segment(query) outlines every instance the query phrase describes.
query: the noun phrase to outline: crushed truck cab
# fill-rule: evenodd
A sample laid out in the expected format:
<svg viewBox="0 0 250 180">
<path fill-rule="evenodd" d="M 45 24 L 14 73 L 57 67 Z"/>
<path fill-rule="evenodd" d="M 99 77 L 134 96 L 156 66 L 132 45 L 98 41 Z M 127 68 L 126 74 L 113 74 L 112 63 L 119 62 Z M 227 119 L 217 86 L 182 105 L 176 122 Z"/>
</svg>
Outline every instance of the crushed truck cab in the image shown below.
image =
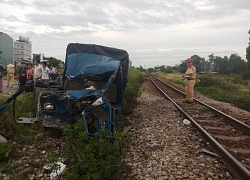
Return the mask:
<svg viewBox="0 0 250 180">
<path fill-rule="evenodd" d="M 123 95 L 127 81 L 129 57 L 128 53 L 124 50 L 97 45 L 89 44 L 70 43 L 67 47 L 65 65 L 63 76 L 63 86 L 59 89 L 61 90 L 41 92 L 39 96 L 38 116 L 38 120 L 42 126 L 53 128 L 63 128 L 68 124 L 73 124 L 77 122 L 81 119 L 83 120 L 85 129 L 88 135 L 92 135 L 98 132 L 102 129 L 107 129 L 110 134 L 117 128 L 118 116 L 122 107 Z"/>
</svg>

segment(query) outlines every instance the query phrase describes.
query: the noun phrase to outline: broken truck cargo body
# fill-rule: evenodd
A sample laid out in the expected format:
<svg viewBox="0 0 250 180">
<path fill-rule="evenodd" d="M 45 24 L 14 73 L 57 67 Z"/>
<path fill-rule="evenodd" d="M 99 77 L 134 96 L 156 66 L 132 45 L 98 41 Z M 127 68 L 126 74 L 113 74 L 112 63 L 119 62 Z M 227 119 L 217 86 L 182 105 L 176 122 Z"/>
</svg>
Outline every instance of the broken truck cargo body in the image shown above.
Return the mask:
<svg viewBox="0 0 250 180">
<path fill-rule="evenodd" d="M 113 132 L 117 124 L 117 117 L 121 110 L 124 90 L 127 82 L 127 78 L 129 57 L 128 53 L 124 50 L 96 45 L 80 44 L 76 43 L 72 43 L 67 46 L 65 66 L 63 77 L 63 88 L 59 91 L 52 91 L 40 93 L 39 100 L 39 112 L 38 119 L 44 127 L 58 128 L 62 128 L 69 124 L 73 124 L 81 119 L 83 119 L 85 129 L 88 134 L 93 134 L 104 128 L 108 130 L 108 132 Z"/>
</svg>

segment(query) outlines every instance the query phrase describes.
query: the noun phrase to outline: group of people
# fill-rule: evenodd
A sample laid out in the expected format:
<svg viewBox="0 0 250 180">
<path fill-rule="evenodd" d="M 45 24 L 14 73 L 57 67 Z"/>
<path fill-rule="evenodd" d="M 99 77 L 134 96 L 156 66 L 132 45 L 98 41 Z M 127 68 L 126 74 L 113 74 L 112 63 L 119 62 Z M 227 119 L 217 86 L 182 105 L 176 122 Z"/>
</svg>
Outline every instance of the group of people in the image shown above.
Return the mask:
<svg viewBox="0 0 250 180">
<path fill-rule="evenodd" d="M 50 70 L 47 66 L 47 62 L 42 62 L 40 65 L 40 60 L 35 60 L 34 62 L 34 66 L 33 68 L 32 63 L 21 62 L 21 67 L 20 67 L 18 72 L 17 73 L 13 64 L 9 64 L 7 67 L 7 86 L 5 87 L 10 87 L 11 89 L 14 85 L 15 78 L 15 74 L 19 75 L 18 76 L 19 82 L 19 87 L 23 87 L 26 83 L 28 80 L 32 80 L 36 81 L 39 79 L 44 82 L 47 81 L 49 81 L 51 79 L 55 79 L 58 75 L 58 67 L 52 67 Z M 3 71 L 5 68 L 0 62 L 0 93 L 3 92 Z"/>
<path fill-rule="evenodd" d="M 44 82 L 47 81 L 49 81 L 53 75 L 56 76 L 58 75 L 58 67 L 52 67 L 50 70 L 47 66 L 47 62 L 45 62 L 45 61 L 40 64 L 40 60 L 35 60 L 34 62 L 34 66 L 33 68 L 31 63 L 27 64 L 24 62 L 22 62 L 22 65 L 19 74 L 20 75 L 19 79 L 20 83 L 20 87 L 21 87 L 25 84 L 27 80 L 31 80 L 33 79 L 35 81 L 39 80 L 39 79 Z M 23 74 L 24 71 L 26 71 L 26 74 Z M 21 77 L 23 78 L 21 81 Z"/>
<path fill-rule="evenodd" d="M 32 80 L 33 78 L 36 82 L 36 80 L 40 79 L 43 81 L 47 81 L 51 78 L 53 78 L 58 75 L 58 71 L 57 66 L 52 68 L 51 71 L 47 66 L 47 62 L 42 62 L 41 65 L 39 60 L 35 60 L 34 63 L 34 68 L 33 68 L 31 63 L 27 63 L 23 62 L 21 63 L 21 67 L 19 70 L 19 77 L 20 87 L 24 86 L 26 84 L 27 80 Z M 194 88 L 196 76 L 196 69 L 194 65 L 193 64 L 193 59 L 188 57 L 187 61 L 187 65 L 188 67 L 185 73 L 185 74 L 182 75 L 182 79 L 186 79 L 187 80 L 185 86 L 186 99 L 182 102 L 185 103 L 190 104 L 194 102 Z M 14 83 L 14 78 L 15 70 L 14 66 L 7 66 L 7 87 L 13 87 Z M 0 93 L 3 92 L 3 73 L 2 73 L 5 68 L 0 62 Z"/>
</svg>

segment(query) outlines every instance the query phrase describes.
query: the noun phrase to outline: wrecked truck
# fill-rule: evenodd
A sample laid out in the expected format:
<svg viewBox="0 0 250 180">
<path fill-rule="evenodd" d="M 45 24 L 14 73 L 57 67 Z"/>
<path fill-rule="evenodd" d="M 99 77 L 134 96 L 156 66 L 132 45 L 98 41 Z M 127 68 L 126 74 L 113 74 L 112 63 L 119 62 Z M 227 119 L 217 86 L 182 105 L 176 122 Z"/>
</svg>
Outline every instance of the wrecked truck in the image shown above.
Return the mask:
<svg viewBox="0 0 250 180">
<path fill-rule="evenodd" d="M 127 51 L 119 49 L 91 44 L 70 43 L 67 47 L 66 52 L 65 66 L 62 79 L 63 83 L 61 90 L 55 91 L 49 91 L 40 93 L 39 97 L 38 116 L 38 120 L 43 127 L 48 128 L 63 128 L 68 124 L 73 124 L 82 119 L 84 123 L 84 127 L 87 134 L 92 135 L 98 132 L 102 129 L 107 129 L 109 133 L 115 132 L 118 122 L 118 117 L 121 111 L 123 99 L 123 94 L 126 86 L 129 60 L 129 56 Z"/>
<path fill-rule="evenodd" d="M 28 88 L 39 87 L 43 89 L 38 96 L 38 107 L 36 120 L 43 128 L 53 128 L 60 129 L 69 124 L 73 124 L 81 120 L 83 120 L 85 130 L 88 135 L 93 135 L 102 129 L 106 129 L 109 134 L 113 133 L 117 127 L 118 121 L 118 117 L 121 111 L 123 99 L 123 95 L 127 81 L 129 58 L 127 51 L 115 48 L 107 47 L 99 45 L 89 44 L 71 43 L 67 45 L 64 72 L 62 78 L 62 85 L 60 86 L 51 81 L 46 82 L 29 80 L 26 85 L 22 87 L 0 107 L 0 113 L 5 109 L 10 102 L 14 100 L 13 108 L 14 108 L 15 100 L 20 94 Z"/>
</svg>

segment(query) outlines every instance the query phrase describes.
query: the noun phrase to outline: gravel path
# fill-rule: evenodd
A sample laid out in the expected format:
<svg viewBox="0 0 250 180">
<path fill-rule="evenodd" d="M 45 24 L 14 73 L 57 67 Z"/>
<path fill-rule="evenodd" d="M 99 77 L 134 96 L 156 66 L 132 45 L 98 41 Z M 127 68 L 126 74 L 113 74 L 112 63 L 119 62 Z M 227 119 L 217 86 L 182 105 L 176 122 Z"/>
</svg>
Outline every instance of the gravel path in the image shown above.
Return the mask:
<svg viewBox="0 0 250 180">
<path fill-rule="evenodd" d="M 173 104 L 165 100 L 155 89 L 147 79 L 142 87 L 142 93 L 139 99 L 139 105 L 134 109 L 134 113 L 127 118 L 133 127 L 130 132 L 132 134 L 131 143 L 128 149 L 128 155 L 126 161 L 132 166 L 132 172 L 129 176 L 128 179 L 186 179 L 204 179 L 208 180 L 225 179 L 234 179 L 227 171 L 223 163 L 219 160 L 205 153 L 201 152 L 201 148 L 209 149 L 206 144 L 192 126 L 183 124 L 183 118 L 176 109 Z"/>
</svg>

